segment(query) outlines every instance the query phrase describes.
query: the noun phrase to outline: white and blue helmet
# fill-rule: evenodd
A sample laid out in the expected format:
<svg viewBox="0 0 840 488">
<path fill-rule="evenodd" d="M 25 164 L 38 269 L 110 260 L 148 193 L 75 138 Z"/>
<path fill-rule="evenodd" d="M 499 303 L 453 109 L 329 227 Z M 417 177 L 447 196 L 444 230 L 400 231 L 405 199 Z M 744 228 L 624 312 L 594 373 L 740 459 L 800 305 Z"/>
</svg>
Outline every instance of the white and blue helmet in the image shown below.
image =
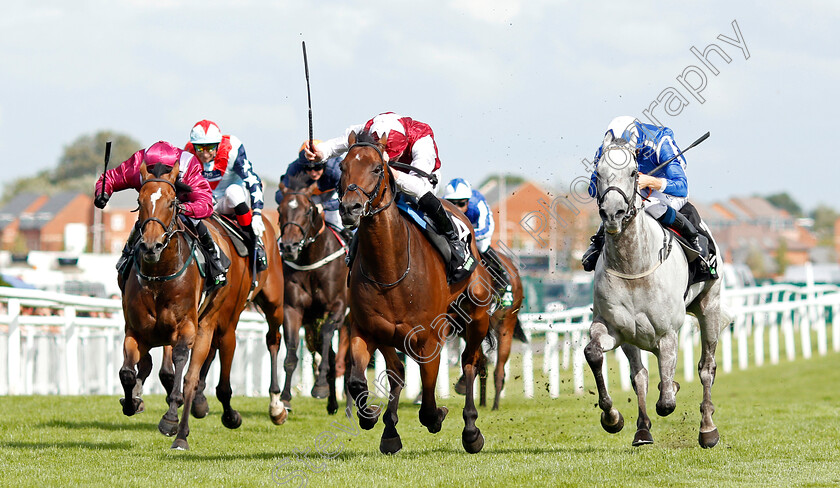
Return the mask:
<svg viewBox="0 0 840 488">
<path fill-rule="evenodd" d="M 444 191 L 443 198 L 449 200 L 459 200 L 470 199 L 472 195 L 472 188 L 468 181 L 462 178 L 453 178 L 447 185 Z"/>
</svg>

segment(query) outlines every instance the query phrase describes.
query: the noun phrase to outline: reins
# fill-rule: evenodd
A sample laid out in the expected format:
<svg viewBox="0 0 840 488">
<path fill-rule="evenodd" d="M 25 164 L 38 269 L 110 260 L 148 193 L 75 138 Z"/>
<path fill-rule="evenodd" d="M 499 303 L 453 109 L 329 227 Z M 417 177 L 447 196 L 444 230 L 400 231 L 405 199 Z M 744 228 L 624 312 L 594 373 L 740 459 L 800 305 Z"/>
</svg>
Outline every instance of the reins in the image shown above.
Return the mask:
<svg viewBox="0 0 840 488">
<path fill-rule="evenodd" d="M 141 224 L 139 230 L 141 235 L 146 225 L 151 222 L 157 223 L 163 227 L 165 231 L 164 235 L 163 250 L 167 247 L 175 234 L 180 232 L 185 233 L 185 229 L 179 229 L 177 225 L 178 217 L 180 213 L 180 207 L 177 197 L 169 204 L 175 208 L 172 218 L 169 224 L 165 224 L 159 219 L 155 217 L 151 217 L 144 220 Z M 193 239 L 190 243 L 189 255 L 179 270 L 172 274 L 161 276 L 150 276 L 141 272 L 139 263 L 137 257 L 137 252 L 133 253 L 133 262 L 136 274 L 141 279 L 152 282 L 160 282 L 169 281 L 182 275 L 189 266 L 192 261 L 194 252 L 196 245 L 196 239 Z M 154 182 L 166 183 L 172 187 L 173 191 L 177 192 L 175 185 L 171 182 L 165 179 L 159 178 L 153 178 L 142 181 L 141 187 L 147 183 Z"/>
</svg>

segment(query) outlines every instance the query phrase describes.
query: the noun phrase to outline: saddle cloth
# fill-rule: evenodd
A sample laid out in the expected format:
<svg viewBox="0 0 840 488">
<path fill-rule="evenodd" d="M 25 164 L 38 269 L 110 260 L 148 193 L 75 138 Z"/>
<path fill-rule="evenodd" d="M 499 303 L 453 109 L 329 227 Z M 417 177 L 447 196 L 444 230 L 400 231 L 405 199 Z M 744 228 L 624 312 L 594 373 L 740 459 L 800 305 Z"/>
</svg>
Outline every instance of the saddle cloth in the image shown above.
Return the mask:
<svg viewBox="0 0 840 488">
<path fill-rule="evenodd" d="M 427 216 L 418 208 L 416 200 L 412 197 L 403 193 L 398 193 L 395 202 L 401 213 L 421 228 L 424 234 L 439 252 L 447 265 L 447 269 L 452 269 L 452 252 L 447 239 L 441 235 L 429 217 Z M 447 211 L 449 217 L 458 233 L 460 239 L 466 244 L 469 250 L 470 235 L 471 235 L 468 227 L 459 219 L 453 216 L 452 213 Z M 455 263 L 456 266 L 461 263 Z"/>
</svg>

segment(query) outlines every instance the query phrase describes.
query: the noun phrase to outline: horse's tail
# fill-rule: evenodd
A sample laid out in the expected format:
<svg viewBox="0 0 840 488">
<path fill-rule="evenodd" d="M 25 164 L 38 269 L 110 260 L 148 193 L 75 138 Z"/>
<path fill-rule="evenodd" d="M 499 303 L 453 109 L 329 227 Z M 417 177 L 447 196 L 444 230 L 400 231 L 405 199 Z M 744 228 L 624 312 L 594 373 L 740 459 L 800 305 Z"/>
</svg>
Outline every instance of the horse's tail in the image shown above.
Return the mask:
<svg viewBox="0 0 840 488">
<path fill-rule="evenodd" d="M 490 350 L 495 350 L 497 346 L 498 342 L 497 336 L 498 332 L 495 327 L 490 327 L 486 336 L 485 337 L 484 342 L 486 342 Z"/>
<path fill-rule="evenodd" d="M 528 340 L 526 336 L 519 317 L 516 317 L 516 324 L 514 328 L 513 334 L 513 338 L 518 340 L 524 343 L 528 343 Z"/>
</svg>

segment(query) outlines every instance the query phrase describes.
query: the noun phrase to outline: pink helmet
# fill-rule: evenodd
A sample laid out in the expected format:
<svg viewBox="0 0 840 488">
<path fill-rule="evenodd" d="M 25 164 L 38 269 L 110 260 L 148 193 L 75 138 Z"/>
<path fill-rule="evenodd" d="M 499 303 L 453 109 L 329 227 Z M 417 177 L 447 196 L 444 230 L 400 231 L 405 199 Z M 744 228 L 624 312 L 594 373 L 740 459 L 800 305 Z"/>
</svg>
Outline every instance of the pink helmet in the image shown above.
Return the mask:
<svg viewBox="0 0 840 488">
<path fill-rule="evenodd" d="M 159 141 L 145 150 L 144 157 L 144 161 L 148 167 L 158 164 L 162 164 L 171 167 L 180 159 L 181 150 L 168 142 L 163 141 Z"/>
<path fill-rule="evenodd" d="M 190 134 L 190 142 L 193 144 L 217 144 L 221 142 L 222 138 L 221 132 L 217 124 L 208 120 L 201 120 L 194 125 Z"/>
</svg>

